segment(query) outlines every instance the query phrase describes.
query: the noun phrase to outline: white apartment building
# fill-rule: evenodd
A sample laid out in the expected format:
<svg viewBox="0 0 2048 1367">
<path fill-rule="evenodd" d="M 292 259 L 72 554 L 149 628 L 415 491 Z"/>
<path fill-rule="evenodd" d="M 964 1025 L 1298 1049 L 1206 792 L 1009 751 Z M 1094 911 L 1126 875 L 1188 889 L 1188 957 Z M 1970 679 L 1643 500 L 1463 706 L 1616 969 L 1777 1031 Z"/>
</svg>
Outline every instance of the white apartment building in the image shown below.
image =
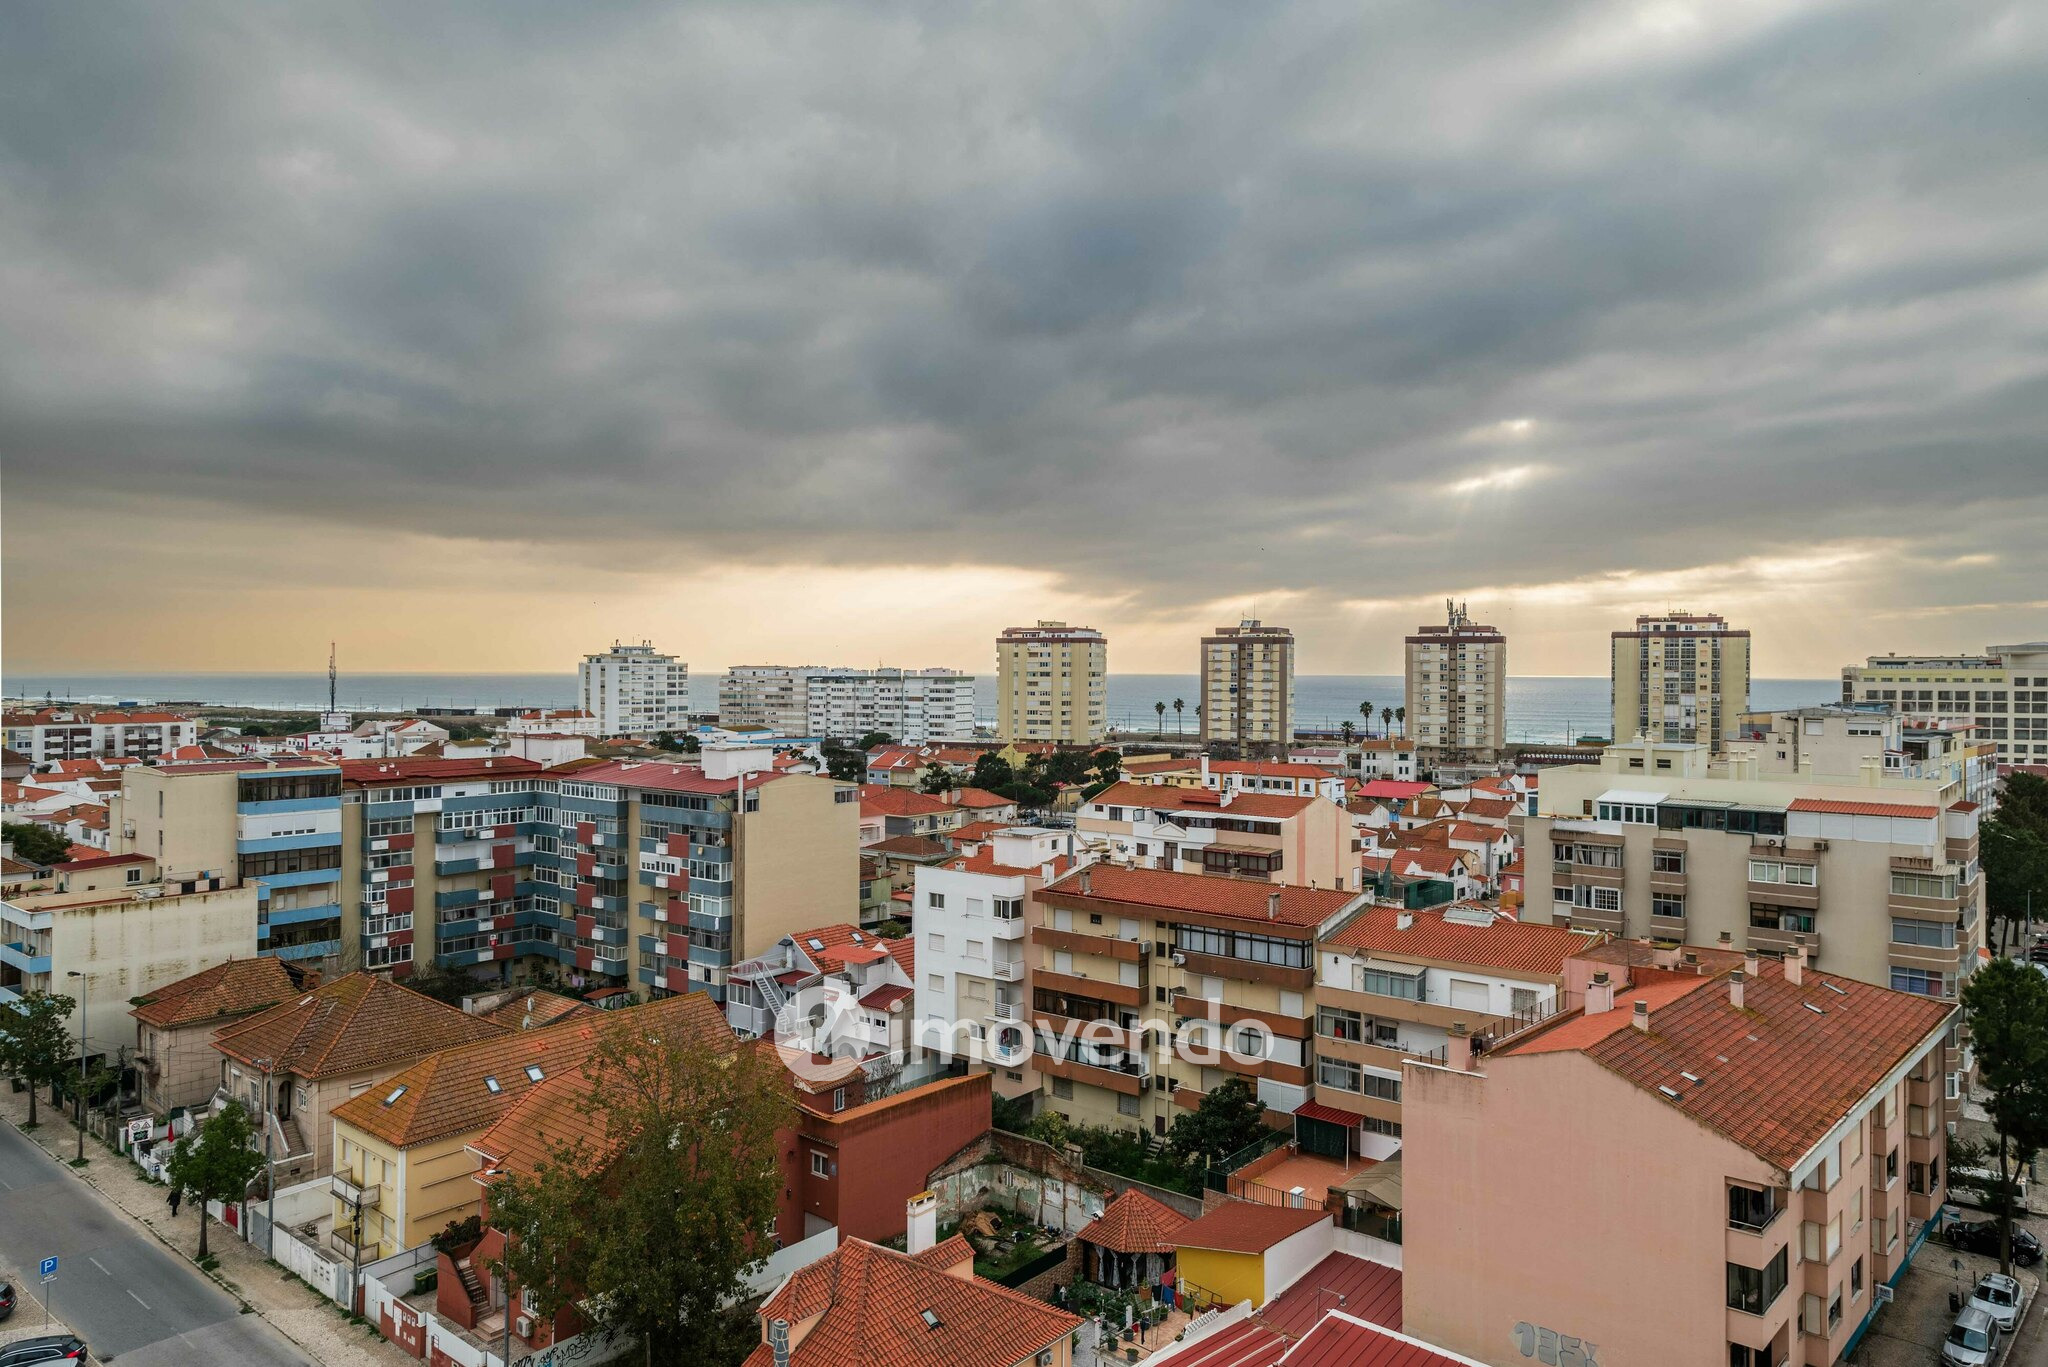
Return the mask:
<svg viewBox="0 0 2048 1367">
<path fill-rule="evenodd" d="M 1292 742 L 1295 716 L 1295 638 L 1290 630 L 1247 618 L 1235 626 L 1220 626 L 1201 642 L 1201 737 L 1204 742 L 1221 741 L 1249 747 L 1283 747 Z"/>
<path fill-rule="evenodd" d="M 1864 665 L 1843 668 L 1841 701 L 1845 704 L 1884 704 L 1912 721 L 1973 721 L 1978 739 L 1997 743 L 2001 764 L 2048 765 L 2048 640 L 2009 645 L 1992 645 L 1983 656 L 1870 656 Z"/>
<path fill-rule="evenodd" d="M 975 676 L 955 670 L 935 667 L 918 670 L 895 668 L 824 670 L 810 676 L 806 734 L 854 739 L 873 731 L 881 731 L 905 746 L 973 738 L 975 731 Z"/>
<path fill-rule="evenodd" d="M 178 748 L 198 743 L 199 723 L 174 712 L 44 706 L 7 709 L 4 719 L 5 746 L 37 764 L 74 759 L 130 757 L 148 761 Z"/>
<path fill-rule="evenodd" d="M 1071 745 L 1096 745 L 1107 732 L 1106 638 L 1100 631 L 1042 619 L 1035 626 L 1006 628 L 997 639 L 997 737 L 1005 741 L 1037 741 Z"/>
<path fill-rule="evenodd" d="M 504 729 L 507 736 L 577 736 L 591 738 L 599 738 L 598 718 L 592 713 L 579 709 L 541 709 L 521 712 L 506 719 Z"/>
<path fill-rule="evenodd" d="M 1703 743 L 1718 751 L 1747 709 L 1750 678 L 1750 632 L 1732 628 L 1719 615 L 1673 614 L 1638 616 L 1633 629 L 1611 633 L 1611 697 L 1614 741 L 1644 737 L 1668 742 Z"/>
<path fill-rule="evenodd" d="M 1720 944 L 1781 954 L 1799 946 L 1828 971 L 1898 990 L 1954 1000 L 1983 938 L 1983 890 L 1977 848 L 1980 808 L 1964 796 L 1968 769 L 1960 755 L 1925 764 L 1917 777 L 1888 774 L 1881 755 L 1865 759 L 1855 777 L 1765 773 L 1744 745 L 1717 762 L 1705 746 L 1634 742 L 1610 747 L 1599 764 L 1546 769 L 1535 815 L 1526 818 L 1525 920 L 1705 946 Z"/>
<path fill-rule="evenodd" d="M 1447 600 L 1447 624 L 1423 627 L 1405 639 L 1405 688 L 1406 727 L 1424 759 L 1441 763 L 1493 763 L 1505 745 L 1507 641 L 1498 628 L 1472 622 L 1464 604 Z"/>
<path fill-rule="evenodd" d="M 1040 1084 L 1031 1062 L 1030 926 L 1025 910 L 1032 892 L 1075 866 L 1076 837 L 1068 831 L 1016 826 L 993 835 L 974 855 L 916 868 L 912 907 L 917 941 L 916 1017 L 923 1047 L 944 1062 L 960 1056 L 992 1072 L 995 1094 L 1006 1097 L 1033 1094 Z"/>
<path fill-rule="evenodd" d="M 831 672 L 826 666 L 795 666 L 751 665 L 731 667 L 720 682 L 718 716 L 721 727 L 767 727 L 777 735 L 796 736 L 809 734 L 809 680 L 815 674 Z"/>
<path fill-rule="evenodd" d="M 672 655 L 657 653 L 649 642 L 630 645 L 616 642 L 608 651 L 585 656 L 579 668 L 579 709 L 596 717 L 598 735 L 646 735 L 683 729 L 688 723 L 688 666 Z"/>
</svg>

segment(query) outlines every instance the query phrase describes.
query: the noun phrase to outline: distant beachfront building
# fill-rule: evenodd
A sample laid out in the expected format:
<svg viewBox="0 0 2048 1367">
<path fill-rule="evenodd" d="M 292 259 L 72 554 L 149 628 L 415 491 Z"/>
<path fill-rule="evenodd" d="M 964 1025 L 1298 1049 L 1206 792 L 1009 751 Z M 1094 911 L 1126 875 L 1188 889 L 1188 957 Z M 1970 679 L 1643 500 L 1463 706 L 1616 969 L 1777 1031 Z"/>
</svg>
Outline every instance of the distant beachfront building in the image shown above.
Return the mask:
<svg viewBox="0 0 2048 1367">
<path fill-rule="evenodd" d="M 1070 627 L 1062 621 L 1039 620 L 1033 627 L 1009 627 L 998 636 L 997 736 L 1004 741 L 1037 741 L 1090 746 L 1100 741 L 1107 731 L 1107 700 L 1106 637 L 1090 627 Z"/>
<path fill-rule="evenodd" d="M 1242 746 L 1284 747 L 1292 741 L 1295 716 L 1295 638 L 1290 630 L 1247 618 L 1235 626 L 1221 626 L 1201 641 L 1201 735 L 1204 742 L 1223 741 Z"/>
<path fill-rule="evenodd" d="M 579 709 L 596 717 L 600 735 L 646 735 L 683 729 L 688 723 L 688 666 L 673 655 L 657 653 L 649 642 L 632 645 L 615 642 L 608 651 L 586 656 L 579 667 Z"/>
<path fill-rule="evenodd" d="M 1406 638 L 1405 696 L 1406 727 L 1426 761 L 1491 764 L 1498 758 L 1505 744 L 1505 684 L 1507 676 L 1507 642 L 1504 634 L 1495 627 L 1472 622 L 1463 603 L 1447 602 L 1447 624 L 1423 627 Z"/>
</svg>

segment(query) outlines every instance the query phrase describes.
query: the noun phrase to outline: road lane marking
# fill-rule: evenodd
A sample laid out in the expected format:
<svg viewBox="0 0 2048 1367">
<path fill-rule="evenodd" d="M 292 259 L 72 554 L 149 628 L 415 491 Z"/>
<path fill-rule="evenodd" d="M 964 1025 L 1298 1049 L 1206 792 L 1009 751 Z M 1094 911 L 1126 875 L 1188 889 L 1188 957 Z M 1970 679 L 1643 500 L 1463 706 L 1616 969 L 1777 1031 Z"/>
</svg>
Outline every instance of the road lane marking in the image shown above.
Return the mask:
<svg viewBox="0 0 2048 1367">
<path fill-rule="evenodd" d="M 88 1254 L 88 1261 L 105 1275 L 110 1277 L 113 1275 L 108 1270 L 93 1257 Z"/>
<path fill-rule="evenodd" d="M 151 1309 L 149 1305 L 131 1289 L 126 1292 L 140 1305 L 147 1311 Z"/>
</svg>

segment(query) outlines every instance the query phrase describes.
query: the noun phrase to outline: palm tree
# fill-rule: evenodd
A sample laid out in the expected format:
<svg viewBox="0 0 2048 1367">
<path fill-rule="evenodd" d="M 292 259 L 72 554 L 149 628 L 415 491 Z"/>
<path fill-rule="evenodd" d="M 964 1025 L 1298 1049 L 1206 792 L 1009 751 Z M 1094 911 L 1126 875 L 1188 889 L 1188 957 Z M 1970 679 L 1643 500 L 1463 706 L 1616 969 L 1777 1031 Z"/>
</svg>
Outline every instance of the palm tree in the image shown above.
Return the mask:
<svg viewBox="0 0 2048 1367">
<path fill-rule="evenodd" d="M 1383 735 L 1392 736 L 1391 726 L 1394 714 L 1394 708 L 1384 706 L 1381 710 L 1383 725 Z"/>
<path fill-rule="evenodd" d="M 1347 720 L 1342 723 L 1340 730 L 1343 741 L 1347 746 L 1352 742 L 1356 734 L 1357 728 L 1355 724 Z"/>
<path fill-rule="evenodd" d="M 1155 711 L 1159 720 L 1159 725 L 1158 729 L 1163 733 L 1163 716 L 1166 709 L 1166 703 L 1158 700 L 1155 704 Z"/>
<path fill-rule="evenodd" d="M 1365 720 L 1365 729 L 1369 736 L 1370 723 L 1373 713 L 1373 703 L 1368 700 L 1362 702 L 1359 706 L 1359 712 Z"/>
<path fill-rule="evenodd" d="M 1403 734 L 1405 737 L 1405 706 L 1401 707 L 1397 707 L 1394 711 L 1396 721 L 1401 724 Z"/>
<path fill-rule="evenodd" d="M 1184 700 L 1177 698 L 1173 704 L 1173 708 L 1176 713 L 1176 734 L 1182 734 L 1182 722 L 1181 718 L 1185 705 Z"/>
</svg>

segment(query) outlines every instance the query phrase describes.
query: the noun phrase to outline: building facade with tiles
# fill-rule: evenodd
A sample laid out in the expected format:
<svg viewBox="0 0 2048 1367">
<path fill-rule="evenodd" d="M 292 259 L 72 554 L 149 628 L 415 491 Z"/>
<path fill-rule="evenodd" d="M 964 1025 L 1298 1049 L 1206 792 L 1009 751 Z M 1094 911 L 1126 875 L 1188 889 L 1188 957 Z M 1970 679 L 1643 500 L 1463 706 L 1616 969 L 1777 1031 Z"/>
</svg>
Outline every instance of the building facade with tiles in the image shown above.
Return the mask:
<svg viewBox="0 0 2048 1367">
<path fill-rule="evenodd" d="M 1243 747 L 1261 747 L 1279 753 L 1292 742 L 1295 717 L 1295 638 L 1290 630 L 1247 618 L 1234 626 L 1221 626 L 1202 639 L 1200 662 L 1200 735 L 1204 743 L 1225 742 Z"/>
</svg>

